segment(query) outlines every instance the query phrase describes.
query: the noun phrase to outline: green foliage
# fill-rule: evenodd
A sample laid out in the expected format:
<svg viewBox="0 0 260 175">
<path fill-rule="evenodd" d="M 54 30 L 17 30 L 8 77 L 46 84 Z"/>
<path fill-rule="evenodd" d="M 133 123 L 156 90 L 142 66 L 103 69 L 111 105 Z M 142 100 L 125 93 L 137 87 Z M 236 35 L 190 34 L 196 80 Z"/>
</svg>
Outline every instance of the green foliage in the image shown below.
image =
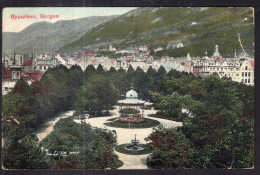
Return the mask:
<svg viewBox="0 0 260 175">
<path fill-rule="evenodd" d="M 125 108 L 121 110 L 118 112 L 125 114 L 138 114 L 141 112 L 139 110 L 132 108 Z"/>
<path fill-rule="evenodd" d="M 84 123 L 80 125 L 74 122 L 71 116 L 70 118 L 61 119 L 56 123 L 54 127 L 54 131 L 52 132 L 45 138 L 40 143 L 52 153 L 55 151 L 78 151 L 80 147 L 82 147 L 89 142 L 92 138 L 92 131 L 90 126 Z"/>
<path fill-rule="evenodd" d="M 101 110 L 108 110 L 112 108 L 112 106 L 116 104 L 119 94 L 112 83 L 111 83 L 109 79 L 105 78 L 105 76 L 97 74 L 93 74 L 93 75 L 88 76 L 86 80 L 84 80 L 83 87 L 82 85 L 78 91 L 76 103 L 74 103 L 74 108 L 78 111 L 92 110 L 101 112 Z"/>
<path fill-rule="evenodd" d="M 166 96 L 159 93 L 150 92 L 155 107 L 161 111 L 155 116 L 170 119 L 169 114 L 177 114 L 175 120 L 179 120 L 183 122 L 183 127 L 178 130 L 186 137 L 180 142 L 184 143 L 188 139 L 192 148 L 189 152 L 190 157 L 184 165 L 184 168 L 239 168 L 252 167 L 254 160 L 254 134 L 253 130 L 254 102 L 254 92 L 253 87 L 241 84 L 224 79 L 220 79 L 218 75 L 212 75 L 202 79 L 193 77 L 188 74 L 177 74 L 174 72 L 167 74 L 175 78 L 169 78 L 166 82 Z M 154 157 L 154 152 L 148 162 L 154 168 L 166 168 L 157 162 L 164 162 L 163 164 L 171 163 L 176 160 L 165 161 L 164 157 Z M 180 108 L 188 109 L 187 113 L 181 113 Z"/>
<path fill-rule="evenodd" d="M 2 157 L 3 165 L 5 168 L 12 169 L 46 169 L 50 167 L 50 165 L 46 162 L 48 162 L 47 157 L 42 153 L 35 137 L 27 136 L 20 140 L 15 139 L 14 141 L 9 144 L 5 144 L 5 145 L 2 150 Z"/>
<path fill-rule="evenodd" d="M 181 131 L 175 128 L 173 129 L 158 129 L 148 136 L 147 141 L 151 141 L 150 145 L 152 148 L 152 155 L 147 158 L 147 163 L 150 167 L 158 169 L 167 169 L 180 168 L 184 168 L 190 159 L 191 159 L 193 150 L 192 149 L 190 141 L 189 141 Z"/>
<path fill-rule="evenodd" d="M 137 122 L 131 122 L 118 120 L 116 121 L 104 123 L 104 125 L 111 126 L 109 127 L 124 128 L 133 128 L 131 129 L 138 128 L 149 128 L 158 126 L 161 123 L 155 120 L 144 118 L 143 121 Z"/>
<path fill-rule="evenodd" d="M 61 161 L 60 160 L 53 163 L 53 168 L 64 169 L 101 169 L 110 168 L 114 169 L 119 167 L 120 163 L 118 159 L 118 156 L 113 153 L 113 147 L 116 142 L 116 138 L 112 135 L 114 134 L 98 129 L 94 130 L 88 125 L 84 123 L 78 124 L 74 122 L 72 117 L 68 117 L 70 118 L 61 119 L 55 124 L 53 132 L 40 142 L 41 144 L 51 152 L 58 151 L 58 152 L 65 151 L 67 152 L 72 151 L 78 151 L 78 154 L 69 154 L 66 158 Z"/>
<path fill-rule="evenodd" d="M 105 42 L 112 42 L 123 47 L 131 47 L 134 45 L 138 46 L 145 44 L 151 49 L 159 45 L 165 48 L 168 43 L 174 41 L 179 42 L 183 42 L 185 48 L 171 49 L 150 53 L 157 57 L 163 56 L 178 57 L 185 57 L 189 52 L 191 56 L 203 56 L 206 50 L 210 56 L 213 54 L 216 43 L 220 46 L 219 50 L 222 56 L 229 57 L 236 50 L 241 53 L 242 51 L 237 38 L 237 34 L 240 33 L 243 45 L 247 53 L 253 56 L 254 28 L 252 10 L 247 7 L 236 7 L 232 8 L 224 7 L 212 7 L 205 9 L 201 9 L 200 7 L 188 8 L 170 7 L 158 9 L 152 8 L 139 8 L 137 13 L 133 11 L 131 16 L 122 16 L 96 27 L 89 31 L 80 39 L 64 46 L 61 50 L 65 51 L 76 50 L 90 44 L 101 44 Z M 191 26 L 192 22 L 197 22 L 198 24 Z M 97 43 L 96 39 L 97 37 L 101 38 Z M 244 20 L 246 18 L 249 20 Z"/>
</svg>

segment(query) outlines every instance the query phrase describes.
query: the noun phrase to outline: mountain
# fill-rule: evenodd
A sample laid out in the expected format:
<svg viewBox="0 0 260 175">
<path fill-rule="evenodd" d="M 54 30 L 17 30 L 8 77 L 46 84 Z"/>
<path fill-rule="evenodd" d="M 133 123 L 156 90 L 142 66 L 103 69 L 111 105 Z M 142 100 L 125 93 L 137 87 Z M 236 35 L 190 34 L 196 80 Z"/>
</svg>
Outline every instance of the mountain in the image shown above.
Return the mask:
<svg viewBox="0 0 260 175">
<path fill-rule="evenodd" d="M 32 24 L 20 32 L 16 33 L 12 32 L 3 32 L 2 40 L 3 42 L 3 53 L 13 53 L 14 51 L 17 53 L 37 53 L 45 51 L 54 51 L 58 49 L 64 45 L 72 42 L 79 39 L 89 30 L 99 25 L 115 18 L 117 15 L 113 16 L 96 16 L 83 18 L 72 20 L 64 20 L 58 21 L 54 23 L 44 22 L 40 22 Z"/>
<path fill-rule="evenodd" d="M 233 55 L 235 50 L 240 54 L 242 50 L 238 40 L 238 33 L 240 33 L 241 41 L 247 53 L 252 56 L 253 54 L 254 30 L 253 13 L 252 9 L 245 7 L 195 7 L 191 8 L 187 7 L 165 7 L 155 8 L 146 7 L 131 11 L 106 23 L 101 24 L 91 29 L 83 36 L 81 38 L 63 46 L 59 51 L 62 52 L 67 52 L 77 50 L 83 47 L 96 48 L 103 47 L 107 47 L 110 42 L 117 48 L 134 47 L 145 44 L 150 48 L 161 45 L 165 47 L 169 43 L 177 43 L 182 42 L 184 46 L 184 50 L 189 52 L 191 56 L 203 56 L 206 50 L 209 55 L 213 53 L 215 48 L 215 45 L 218 44 L 220 53 L 224 56 L 229 56 Z"/>
</svg>

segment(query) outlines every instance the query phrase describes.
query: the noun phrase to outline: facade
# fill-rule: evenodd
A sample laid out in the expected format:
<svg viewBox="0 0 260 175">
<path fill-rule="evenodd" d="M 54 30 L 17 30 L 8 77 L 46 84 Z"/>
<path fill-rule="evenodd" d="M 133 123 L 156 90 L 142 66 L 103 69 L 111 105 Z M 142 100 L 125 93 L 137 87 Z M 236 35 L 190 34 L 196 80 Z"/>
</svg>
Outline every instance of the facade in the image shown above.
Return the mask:
<svg viewBox="0 0 260 175">
<path fill-rule="evenodd" d="M 214 73 L 217 73 L 220 77 L 221 78 L 225 77 L 230 78 L 234 81 L 244 83 L 248 85 L 254 85 L 254 61 L 252 60 L 246 60 L 248 59 L 242 60 L 237 59 L 235 60 L 211 60 L 201 59 L 197 61 L 196 61 L 193 67 L 193 72 L 194 76 L 198 76 L 205 77 L 210 75 Z"/>
<path fill-rule="evenodd" d="M 44 55 L 40 55 L 42 56 L 35 57 L 33 62 L 34 70 L 39 70 L 43 72 L 47 71 L 49 67 L 50 68 L 55 67 L 60 64 L 62 64 L 62 61 L 60 61 L 52 55 L 53 56 Z"/>
<path fill-rule="evenodd" d="M 9 92 L 13 90 L 16 83 L 21 77 L 21 73 L 22 69 L 20 66 L 15 66 L 6 68 L 6 67 L 2 65 L 2 95 L 5 95 Z"/>
</svg>

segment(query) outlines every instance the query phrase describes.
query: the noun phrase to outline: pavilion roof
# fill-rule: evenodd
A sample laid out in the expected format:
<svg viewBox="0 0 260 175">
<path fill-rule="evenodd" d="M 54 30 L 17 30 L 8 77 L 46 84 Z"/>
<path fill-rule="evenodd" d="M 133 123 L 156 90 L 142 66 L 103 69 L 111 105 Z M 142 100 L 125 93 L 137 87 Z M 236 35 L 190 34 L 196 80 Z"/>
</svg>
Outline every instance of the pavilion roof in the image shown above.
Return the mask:
<svg viewBox="0 0 260 175">
<path fill-rule="evenodd" d="M 134 98 L 132 99 L 128 98 L 124 100 L 119 100 L 118 103 L 120 104 L 124 104 L 128 105 L 126 104 L 135 105 L 143 105 L 141 104 L 148 105 L 152 105 L 152 103 L 141 100 Z"/>
</svg>

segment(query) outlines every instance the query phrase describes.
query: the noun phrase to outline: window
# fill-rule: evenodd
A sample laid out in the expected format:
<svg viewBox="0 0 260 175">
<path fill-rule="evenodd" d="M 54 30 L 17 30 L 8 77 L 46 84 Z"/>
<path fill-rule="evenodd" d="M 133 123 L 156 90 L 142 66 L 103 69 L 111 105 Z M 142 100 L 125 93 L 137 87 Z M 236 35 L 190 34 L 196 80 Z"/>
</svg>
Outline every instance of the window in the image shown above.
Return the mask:
<svg viewBox="0 0 260 175">
<path fill-rule="evenodd" d="M 247 76 L 247 72 L 245 72 L 245 76 Z"/>
<path fill-rule="evenodd" d="M 242 72 L 242 76 L 244 76 L 244 72 Z"/>
<path fill-rule="evenodd" d="M 248 66 L 245 66 L 245 70 L 248 70 Z"/>
<path fill-rule="evenodd" d="M 44 70 L 46 70 L 46 66 L 44 66 Z"/>
<path fill-rule="evenodd" d="M 12 79 L 16 79 L 16 73 L 14 72 L 12 72 Z"/>
<path fill-rule="evenodd" d="M 20 79 L 20 72 L 17 72 L 17 79 Z"/>
<path fill-rule="evenodd" d="M 250 72 L 248 72 L 248 76 L 250 77 Z"/>
<path fill-rule="evenodd" d="M 5 91 L 8 91 L 8 87 L 5 87 Z"/>
<path fill-rule="evenodd" d="M 247 83 L 247 79 L 245 79 L 245 83 Z"/>
<path fill-rule="evenodd" d="M 40 71 L 42 68 L 42 66 L 40 66 Z"/>
<path fill-rule="evenodd" d="M 250 79 L 248 79 L 248 83 L 250 83 Z"/>
<path fill-rule="evenodd" d="M 242 79 L 241 82 L 244 83 L 244 79 Z"/>
</svg>

